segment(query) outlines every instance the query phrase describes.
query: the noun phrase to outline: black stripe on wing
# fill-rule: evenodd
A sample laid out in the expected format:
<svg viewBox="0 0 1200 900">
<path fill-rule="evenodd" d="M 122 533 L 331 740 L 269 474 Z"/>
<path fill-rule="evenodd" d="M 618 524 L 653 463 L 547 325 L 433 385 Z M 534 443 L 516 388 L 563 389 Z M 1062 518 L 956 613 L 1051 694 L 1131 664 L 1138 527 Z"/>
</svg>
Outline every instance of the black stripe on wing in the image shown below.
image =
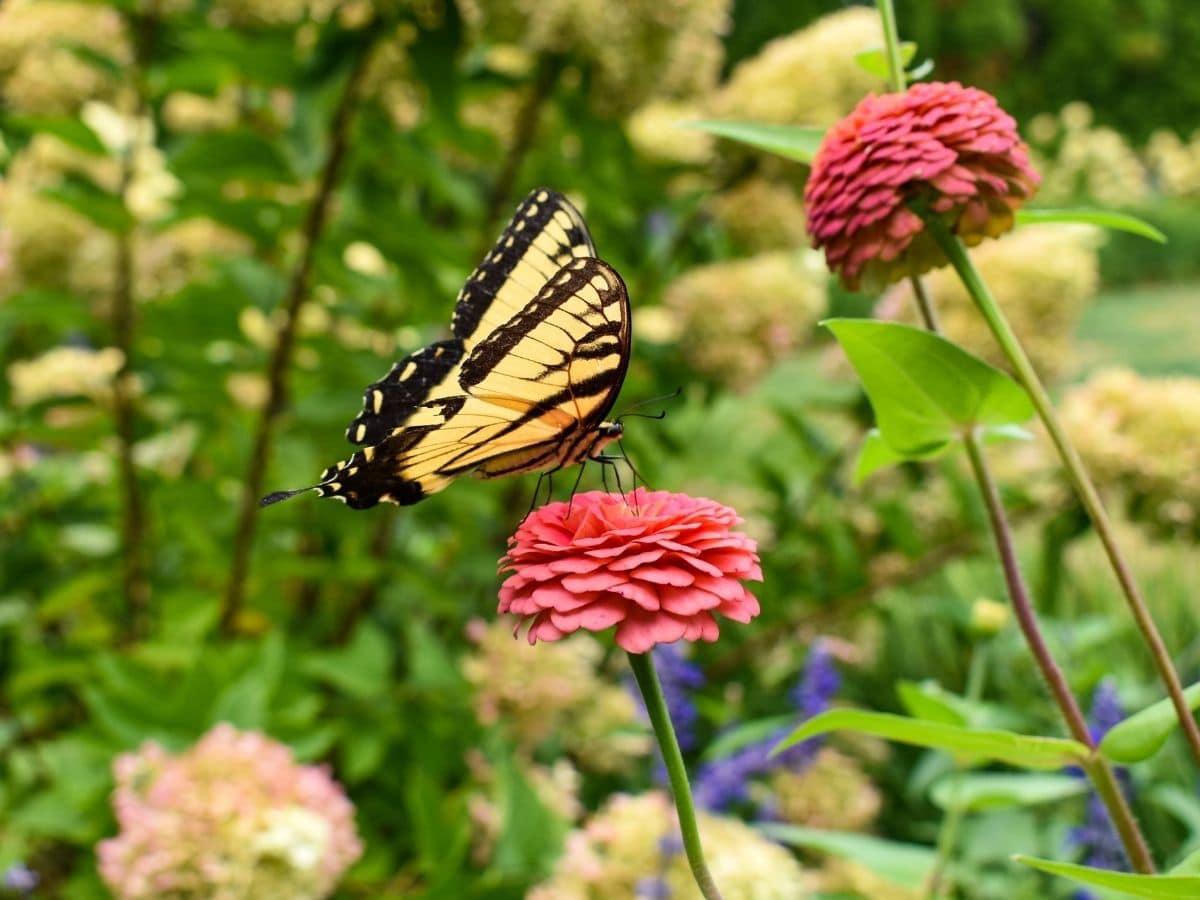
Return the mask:
<svg viewBox="0 0 1200 900">
<path fill-rule="evenodd" d="M 469 344 L 476 331 L 491 304 L 520 263 L 530 254 L 542 255 L 557 268 L 573 257 L 595 256 L 595 248 L 582 216 L 564 196 L 550 189 L 540 188 L 531 192 L 522 203 L 490 252 L 475 270 L 458 295 L 452 321 L 452 333 Z M 553 239 L 545 248 L 534 245 L 538 238 L 547 234 Z"/>
<path fill-rule="evenodd" d="M 566 367 L 573 359 L 600 358 L 616 353 L 622 359 L 619 370 L 604 374 L 621 384 L 629 354 L 629 310 L 626 289 L 618 273 L 602 260 L 591 258 L 577 258 L 563 266 L 519 313 L 473 348 L 462 364 L 458 382 L 465 391 L 482 384 L 492 372 L 511 358 L 520 356 L 515 352 L 524 340 L 536 341 L 551 351 L 555 359 L 529 365 L 530 373 L 521 377 L 534 383 L 552 371 Z M 571 301 L 579 298 L 581 291 L 595 292 L 597 300 L 588 303 L 584 314 L 564 308 Z M 572 338 L 570 330 L 581 330 L 580 338 Z"/>
<path fill-rule="evenodd" d="M 463 357 L 464 349 L 461 340 L 453 339 L 435 343 L 411 354 L 395 364 L 386 376 L 365 388 L 363 410 L 348 426 L 346 436 L 350 442 L 361 446 L 379 444 L 409 418 L 415 409 L 425 401 L 435 389 L 447 379 Z"/>
</svg>

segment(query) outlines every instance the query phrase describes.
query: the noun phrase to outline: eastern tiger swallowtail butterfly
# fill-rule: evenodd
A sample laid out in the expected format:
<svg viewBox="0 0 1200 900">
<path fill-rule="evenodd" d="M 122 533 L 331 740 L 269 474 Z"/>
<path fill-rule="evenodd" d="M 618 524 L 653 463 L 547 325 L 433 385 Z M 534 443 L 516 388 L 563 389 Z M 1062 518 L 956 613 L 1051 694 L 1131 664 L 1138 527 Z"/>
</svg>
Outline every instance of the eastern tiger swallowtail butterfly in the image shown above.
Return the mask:
<svg viewBox="0 0 1200 900">
<path fill-rule="evenodd" d="M 363 449 L 324 471 L 315 487 L 272 493 L 260 502 L 265 506 L 311 489 L 359 509 L 383 501 L 406 505 L 418 502 L 468 471 L 485 478 L 535 471 L 550 471 L 599 457 L 604 447 L 622 435 L 621 423 L 605 421 L 622 384 L 630 355 L 630 310 L 625 283 L 612 267 L 598 258 L 582 215 L 561 194 L 538 188 L 525 199 L 495 245 L 458 294 L 452 321 L 452 338 L 431 344 L 394 364 L 386 376 L 365 388 L 363 411 L 349 424 L 346 438 Z"/>
</svg>

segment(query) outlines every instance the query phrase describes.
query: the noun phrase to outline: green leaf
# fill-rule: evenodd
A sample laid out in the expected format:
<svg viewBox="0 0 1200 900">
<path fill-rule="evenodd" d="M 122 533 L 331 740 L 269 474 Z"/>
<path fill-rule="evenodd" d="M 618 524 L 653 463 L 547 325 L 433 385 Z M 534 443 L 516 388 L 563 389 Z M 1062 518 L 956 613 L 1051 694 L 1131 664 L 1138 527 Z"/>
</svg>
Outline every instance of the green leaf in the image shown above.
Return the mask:
<svg viewBox="0 0 1200 900">
<path fill-rule="evenodd" d="M 821 128 L 721 120 L 699 120 L 682 124 L 681 126 L 706 132 L 721 137 L 740 142 L 771 153 L 810 165 L 824 137 L 825 130 Z"/>
<path fill-rule="evenodd" d="M 1051 223 L 1071 223 L 1088 224 L 1131 233 L 1159 243 L 1167 243 L 1166 235 L 1156 227 L 1144 220 L 1128 214 L 1103 210 L 1081 208 L 1079 209 L 1021 209 L 1016 214 L 1016 221 L 1020 225 Z"/>
<path fill-rule="evenodd" d="M 1178 727 L 1178 719 L 1170 698 L 1165 698 L 1124 719 L 1106 733 L 1099 745 L 1100 754 L 1113 761 L 1126 764 L 1140 762 L 1153 756 L 1163 747 L 1170 735 Z M 1195 710 L 1200 706 L 1200 682 L 1184 689 L 1184 696 L 1190 709 Z"/>
<path fill-rule="evenodd" d="M 91 128 L 81 120 L 72 117 L 14 115 L 4 118 L 4 125 L 15 132 L 29 134 L 42 133 L 52 135 L 72 147 L 94 155 L 107 155 L 108 151 L 105 145 Z"/>
<path fill-rule="evenodd" d="M 303 660 L 302 670 L 317 679 L 322 680 L 343 691 L 350 696 L 365 700 L 384 695 L 388 689 L 392 657 L 391 645 L 381 627 L 365 619 L 357 628 L 352 639 L 346 647 L 329 652 L 314 652 Z"/>
<path fill-rule="evenodd" d="M 796 720 L 796 715 L 782 715 L 742 723 L 719 735 L 707 745 L 701 757 L 706 761 L 723 758 L 748 745 L 768 738 L 780 731 Z"/>
<path fill-rule="evenodd" d="M 890 467 L 902 462 L 918 459 L 927 460 L 943 455 L 952 445 L 948 443 L 941 444 L 922 454 L 906 456 L 892 449 L 884 439 L 878 428 L 872 428 L 867 433 L 856 462 L 854 474 L 854 484 L 860 484 L 877 471 Z"/>
<path fill-rule="evenodd" d="M 60 184 L 42 192 L 47 196 L 73 209 L 103 229 L 116 233 L 123 233 L 133 226 L 133 218 L 120 198 L 82 176 L 68 174 Z"/>
<path fill-rule="evenodd" d="M 920 845 L 889 841 L 864 834 L 823 830 L 781 823 L 764 823 L 757 826 L 760 831 L 772 838 L 788 845 L 821 851 L 836 856 L 853 860 L 860 863 L 882 878 L 902 887 L 921 888 L 935 865 L 936 853 L 932 848 Z"/>
<path fill-rule="evenodd" d="M 835 334 L 860 377 L 874 409 L 881 435 L 891 449 L 905 458 L 925 458 L 970 429 L 981 426 L 1009 426 L 1026 420 L 1034 414 L 1028 395 L 1010 377 L 939 336 L 908 325 L 860 319 L 830 319 L 823 323 Z"/>
<path fill-rule="evenodd" d="M 930 799 L 943 810 L 955 808 L 972 812 L 1018 806 L 1033 806 L 1057 801 L 1084 793 L 1089 785 L 1084 778 L 1061 774 L 1002 773 L 955 773 L 939 779 L 930 790 Z"/>
<path fill-rule="evenodd" d="M 938 458 L 959 445 L 955 443 L 944 444 L 924 454 L 907 457 L 894 451 L 886 442 L 877 428 L 872 428 L 867 432 L 855 466 L 854 481 L 856 485 L 860 484 L 877 471 L 907 461 L 926 461 Z M 1032 433 L 1020 426 L 1014 425 L 983 426 L 980 433 L 985 443 L 992 443 L 1010 440 L 1032 440 Z"/>
<path fill-rule="evenodd" d="M 1079 765 L 1088 758 L 1088 748 L 1073 740 L 1023 735 L 1001 730 L 977 729 L 877 712 L 845 709 L 835 709 L 820 714 L 806 721 L 772 750 L 777 753 L 796 743 L 817 735 L 840 729 L 852 730 L 903 743 L 946 751 L 970 759 L 992 759 L 1031 769 L 1056 769 L 1066 765 Z"/>
<path fill-rule="evenodd" d="M 1160 900 L 1193 900 L 1200 895 L 1200 875 L 1143 875 L 1096 869 L 1079 865 L 1016 855 L 1013 860 L 1038 870 L 1070 879 L 1087 885 L 1119 891 L 1130 896 Z"/>
<path fill-rule="evenodd" d="M 964 726 L 968 724 L 967 715 L 961 707 L 963 703 L 962 699 L 946 691 L 934 681 L 917 682 L 902 680 L 897 685 L 897 694 L 903 706 L 911 715 L 924 720 L 940 722 L 956 726 Z"/>
<path fill-rule="evenodd" d="M 244 129 L 198 135 L 189 139 L 171 157 L 170 168 L 184 182 L 209 179 L 223 182 L 238 179 L 269 182 L 288 182 L 294 178 L 292 167 L 274 142 L 250 130 Z"/>
<path fill-rule="evenodd" d="M 891 74 L 890 65 L 885 48 L 873 48 L 856 53 L 854 58 L 857 65 L 870 74 L 885 80 L 889 79 Z M 917 49 L 916 43 L 909 41 L 904 41 L 899 44 L 898 50 L 901 60 L 902 67 L 907 67 L 915 56 Z"/>
<path fill-rule="evenodd" d="M 1169 874 L 1180 875 L 1200 874 L 1200 848 L 1188 854 L 1178 863 L 1169 870 Z"/>
<path fill-rule="evenodd" d="M 263 639 L 256 657 L 250 666 L 216 698 L 210 717 L 213 723 L 225 721 L 242 729 L 261 729 L 265 727 L 271 699 L 281 679 L 285 661 L 285 643 L 281 632 L 273 631 Z"/>
</svg>

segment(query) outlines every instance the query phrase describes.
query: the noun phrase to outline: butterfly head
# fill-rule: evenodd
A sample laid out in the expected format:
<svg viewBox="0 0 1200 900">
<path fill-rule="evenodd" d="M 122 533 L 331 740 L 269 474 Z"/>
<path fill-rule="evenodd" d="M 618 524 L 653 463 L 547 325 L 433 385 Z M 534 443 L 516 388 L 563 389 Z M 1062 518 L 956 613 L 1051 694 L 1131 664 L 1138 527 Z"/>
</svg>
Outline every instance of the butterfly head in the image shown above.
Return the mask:
<svg viewBox="0 0 1200 900">
<path fill-rule="evenodd" d="M 623 425 L 619 422 L 602 421 L 597 427 L 594 438 L 588 452 L 588 456 L 593 459 L 599 458 L 602 454 L 605 447 L 621 438 L 623 434 Z"/>
</svg>

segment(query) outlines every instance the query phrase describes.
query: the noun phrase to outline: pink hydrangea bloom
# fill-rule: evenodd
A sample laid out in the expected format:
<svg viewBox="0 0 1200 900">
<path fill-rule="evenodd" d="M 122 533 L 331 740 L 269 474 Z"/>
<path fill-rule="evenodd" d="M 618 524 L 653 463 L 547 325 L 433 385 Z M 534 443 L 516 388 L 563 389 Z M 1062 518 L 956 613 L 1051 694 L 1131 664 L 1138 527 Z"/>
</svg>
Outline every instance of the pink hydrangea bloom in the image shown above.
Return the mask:
<svg viewBox="0 0 1200 900">
<path fill-rule="evenodd" d="M 740 581 L 762 579 L 755 541 L 732 527 L 741 521 L 734 510 L 711 500 L 666 492 L 649 492 L 640 488 L 626 497 L 597 491 L 575 495 L 571 502 L 550 503 L 528 515 L 509 542 L 509 552 L 501 562 L 501 571 L 512 573 L 501 586 L 499 612 L 515 614 L 530 622 L 528 641 L 552 641 L 581 629 L 600 632 L 616 625 L 616 642 L 629 652 L 645 653 L 657 644 L 684 639 L 714 641 L 720 633 L 714 612 L 744 624 L 759 613 L 759 603 Z"/>
<path fill-rule="evenodd" d="M 1013 228 L 1015 210 L 1035 192 L 1041 178 L 1030 165 L 1027 146 L 1020 140 L 1014 120 L 985 92 L 956 83 L 917 83 L 901 94 L 870 95 L 827 133 L 815 158 L 805 192 L 809 232 L 816 247 L 825 249 L 828 266 L 854 289 L 864 280 L 874 288 L 946 263 L 946 259 L 911 206 L 914 201 L 943 218 L 964 241 L 972 246 L 986 237 L 995 237 Z"/>
<path fill-rule="evenodd" d="M 121 833 L 100 843 L 97 848 L 100 875 L 119 900 L 143 900 L 165 897 L 219 900 L 253 897 L 285 897 L 308 900 L 329 897 L 344 871 L 362 852 L 349 799 L 323 767 L 297 764 L 288 747 L 256 732 L 241 732 L 226 724 L 219 724 L 187 751 L 173 756 L 152 741 L 115 760 L 113 806 Z"/>
</svg>

